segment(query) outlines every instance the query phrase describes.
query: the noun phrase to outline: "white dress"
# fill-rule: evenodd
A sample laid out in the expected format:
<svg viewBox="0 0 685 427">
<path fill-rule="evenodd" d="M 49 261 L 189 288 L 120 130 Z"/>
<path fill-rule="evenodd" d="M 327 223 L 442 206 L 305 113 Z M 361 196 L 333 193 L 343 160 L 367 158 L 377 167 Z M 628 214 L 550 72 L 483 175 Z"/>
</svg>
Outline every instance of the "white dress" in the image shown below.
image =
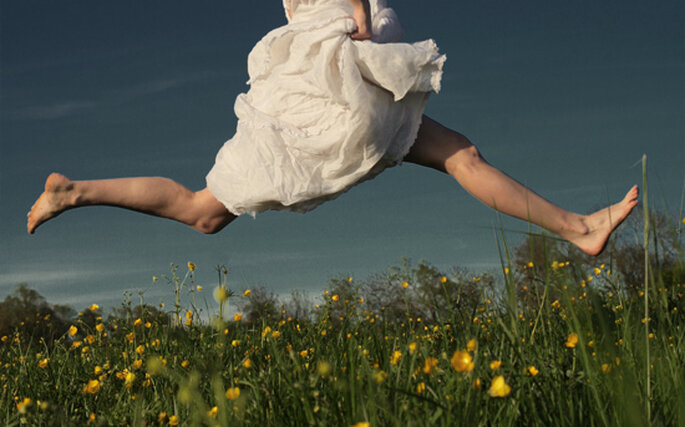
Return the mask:
<svg viewBox="0 0 685 427">
<path fill-rule="evenodd" d="M 356 29 L 349 0 L 284 0 L 288 24 L 270 32 L 255 45 L 248 58 L 249 92 L 237 96 L 234 109 L 238 119 L 236 134 L 222 146 L 206 179 L 209 191 L 235 215 L 256 213 L 267 210 L 309 211 L 325 201 L 335 198 L 359 182 L 372 178 L 386 168 L 400 162 L 415 141 L 429 92 L 439 92 L 444 57 L 432 40 L 412 44 L 396 42 L 403 33 L 394 11 L 385 7 L 384 0 L 371 0 L 374 39 L 365 41 L 353 41 L 349 35 Z"/>
</svg>

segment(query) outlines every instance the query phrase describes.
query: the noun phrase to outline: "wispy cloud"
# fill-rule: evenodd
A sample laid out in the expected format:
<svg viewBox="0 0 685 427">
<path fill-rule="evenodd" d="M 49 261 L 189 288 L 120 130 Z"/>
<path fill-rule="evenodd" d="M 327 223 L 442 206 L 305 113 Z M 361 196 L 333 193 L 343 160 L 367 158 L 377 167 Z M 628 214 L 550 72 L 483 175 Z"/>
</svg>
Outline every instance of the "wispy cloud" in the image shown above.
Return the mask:
<svg viewBox="0 0 685 427">
<path fill-rule="evenodd" d="M 206 71 L 202 71 L 173 77 L 167 77 L 155 79 L 123 87 L 114 88 L 93 99 L 85 100 L 64 99 L 41 105 L 32 105 L 9 108 L 2 112 L 2 116 L 10 120 L 49 120 L 62 119 L 86 113 L 103 108 L 123 105 L 137 100 L 143 97 L 148 97 L 181 87 L 201 80 L 218 77 L 221 73 Z"/>
<path fill-rule="evenodd" d="M 18 109 L 10 113 L 10 118 L 17 120 L 25 119 L 34 120 L 48 120 L 59 119 L 81 113 L 96 106 L 97 103 L 90 101 L 64 101 L 59 103 L 37 106 L 30 106 Z"/>
</svg>

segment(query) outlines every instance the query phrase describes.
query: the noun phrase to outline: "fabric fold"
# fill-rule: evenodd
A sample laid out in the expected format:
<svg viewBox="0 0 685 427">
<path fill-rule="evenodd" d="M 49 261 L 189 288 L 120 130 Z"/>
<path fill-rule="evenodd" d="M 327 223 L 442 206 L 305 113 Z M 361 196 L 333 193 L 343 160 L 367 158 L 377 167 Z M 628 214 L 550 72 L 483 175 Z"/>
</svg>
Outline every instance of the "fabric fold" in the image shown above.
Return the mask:
<svg viewBox="0 0 685 427">
<path fill-rule="evenodd" d="M 375 176 L 383 170 L 400 162 L 415 140 L 429 93 L 438 92 L 445 58 L 432 40 L 415 43 L 379 43 L 372 41 L 354 41 L 348 35 L 356 29 L 348 0 L 284 0 L 284 6 L 293 12 L 288 24 L 270 32 L 255 45 L 248 58 L 249 91 L 237 97 L 234 108 L 238 121 L 235 135 L 223 145 L 207 178 L 207 185 L 211 193 L 234 214 L 252 214 L 271 209 L 304 212 L 338 196 L 357 184 Z M 385 38 L 394 39 L 401 31 L 396 15 L 382 3 L 376 0 L 372 5 L 374 24 L 385 25 Z"/>
</svg>

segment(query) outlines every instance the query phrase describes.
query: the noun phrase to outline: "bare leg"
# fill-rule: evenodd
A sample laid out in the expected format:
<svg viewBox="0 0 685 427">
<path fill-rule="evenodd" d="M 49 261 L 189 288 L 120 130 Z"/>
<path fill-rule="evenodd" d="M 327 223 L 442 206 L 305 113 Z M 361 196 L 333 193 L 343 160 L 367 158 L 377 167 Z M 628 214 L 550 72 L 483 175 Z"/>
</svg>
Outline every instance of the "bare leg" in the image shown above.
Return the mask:
<svg viewBox="0 0 685 427">
<path fill-rule="evenodd" d="M 637 204 L 638 189 L 636 185 L 630 189 L 623 200 L 611 206 L 586 216 L 567 211 L 551 203 L 489 164 L 481 157 L 476 147 L 463 136 L 424 116 L 417 140 L 405 160 L 445 172 L 453 176 L 467 191 L 487 205 L 501 212 L 533 223 L 557 234 L 574 244 L 589 255 L 598 255 L 603 249 L 611 233 L 627 216 Z"/>
<path fill-rule="evenodd" d="M 148 178 L 127 178 L 91 181 L 74 181 L 54 172 L 47 178 L 44 192 L 35 203 L 28 214 L 27 230 L 32 234 L 39 225 L 67 210 L 79 207 L 95 205 L 105 205 L 119 207 L 161 217 L 169 218 L 186 224 L 204 233 L 216 233 L 235 218 L 207 189 L 195 193 L 170 179 L 154 177 Z"/>
</svg>

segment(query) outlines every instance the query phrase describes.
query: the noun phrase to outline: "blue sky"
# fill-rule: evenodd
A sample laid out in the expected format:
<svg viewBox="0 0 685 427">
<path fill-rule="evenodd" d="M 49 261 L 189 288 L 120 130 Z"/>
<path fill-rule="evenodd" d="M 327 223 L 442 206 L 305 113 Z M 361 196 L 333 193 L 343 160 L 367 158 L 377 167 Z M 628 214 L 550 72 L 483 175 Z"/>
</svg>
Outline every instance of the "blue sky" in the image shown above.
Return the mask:
<svg viewBox="0 0 685 427">
<path fill-rule="evenodd" d="M 87 208 L 69 212 L 40 228 L 34 237 L 25 234 L 25 215 L 50 172 L 59 171 L 76 180 L 129 176 L 166 176 L 199 190 L 220 146 L 235 132 L 234 96 L 247 90 L 246 58 L 252 46 L 269 30 L 285 23 L 280 1 L 261 2 L 259 11 L 252 10 L 254 2 L 203 1 L 194 3 L 175 1 L 60 2 L 0 0 L 0 298 L 24 281 L 53 301 L 81 308 L 90 303 L 117 305 L 125 289 L 146 289 L 146 299 L 153 303 L 171 296 L 170 289 L 150 279 L 169 272 L 169 263 L 196 262 L 198 283 L 210 287 L 216 283 L 214 267 L 222 263 L 229 268 L 230 287 L 241 289 L 262 285 L 280 294 L 296 289 L 319 291 L 330 277 L 341 275 L 363 278 L 398 263 L 400 258 L 425 259 L 446 270 L 457 265 L 484 272 L 499 265 L 495 237 L 496 215 L 467 194 L 450 177 L 412 165 L 401 165 L 308 214 L 272 213 L 240 218 L 216 236 L 205 236 L 172 222 L 109 208 Z M 406 29 L 405 42 L 434 38 L 448 58 L 441 93 L 430 98 L 426 114 L 468 136 L 491 162 L 558 205 L 585 213 L 620 198 L 631 185 L 641 181 L 641 169 L 635 164 L 645 152 L 650 166 L 650 194 L 654 203 L 676 211 L 680 207 L 685 167 L 685 29 L 685 7 L 681 1 L 644 2 L 640 1 L 425 1 L 390 1 Z M 504 220 L 510 240 L 518 242 L 526 223 Z"/>
</svg>

